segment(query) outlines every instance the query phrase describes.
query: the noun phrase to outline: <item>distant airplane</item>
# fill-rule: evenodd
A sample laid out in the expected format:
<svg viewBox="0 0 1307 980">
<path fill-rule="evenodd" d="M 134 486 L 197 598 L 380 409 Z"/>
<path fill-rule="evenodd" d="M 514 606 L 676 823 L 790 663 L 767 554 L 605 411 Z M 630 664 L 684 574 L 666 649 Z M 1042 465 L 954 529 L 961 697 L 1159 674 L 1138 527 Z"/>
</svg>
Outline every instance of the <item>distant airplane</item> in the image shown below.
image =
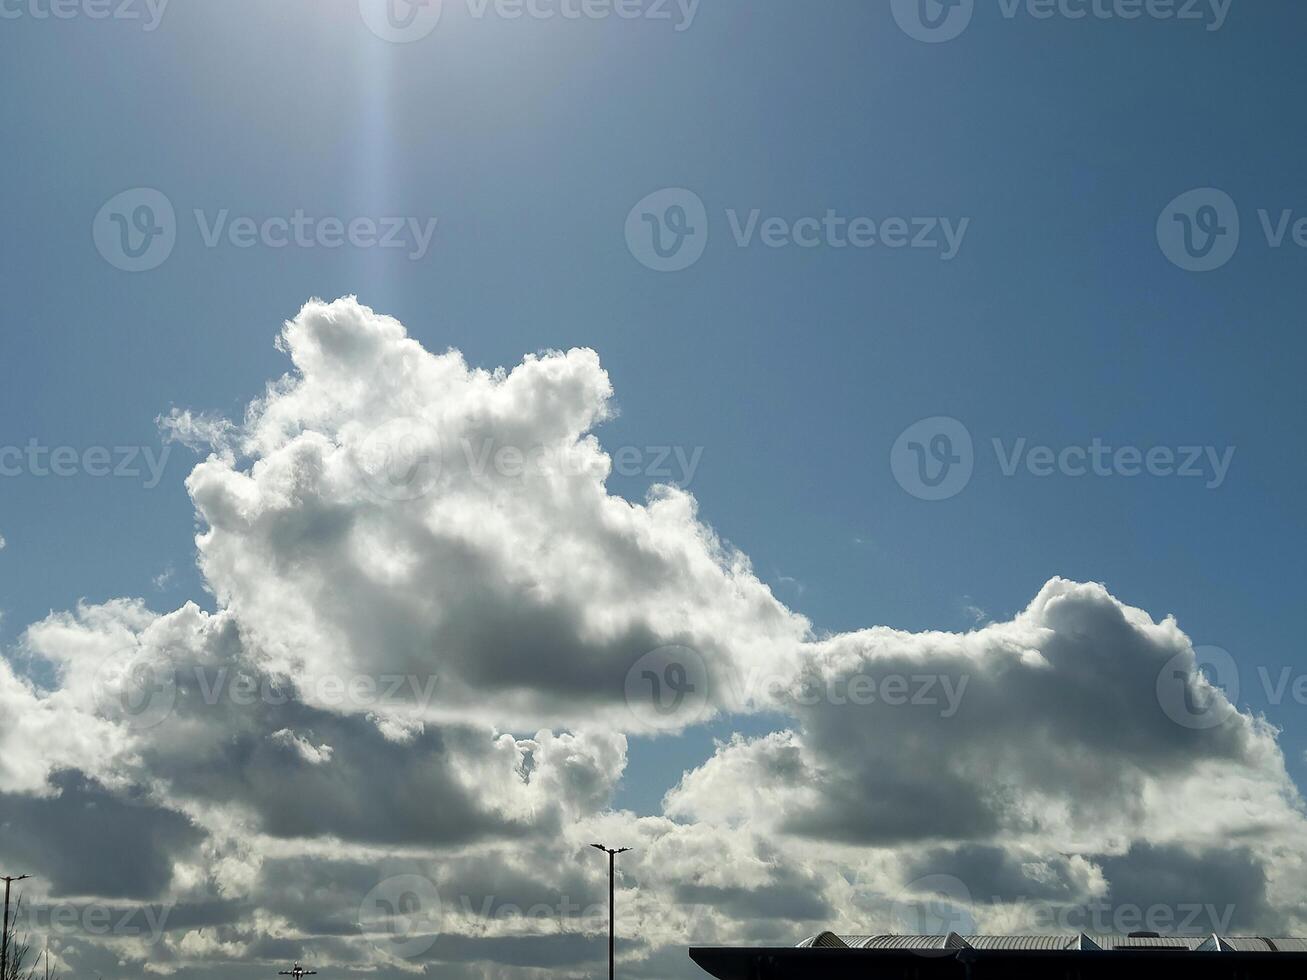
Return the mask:
<svg viewBox="0 0 1307 980">
<path fill-rule="evenodd" d="M 306 970 L 296 961 L 292 969 L 288 971 L 280 971 L 278 975 L 294 977 L 297 980 L 302 977 L 316 975 L 316 971 L 312 970 Z"/>
</svg>

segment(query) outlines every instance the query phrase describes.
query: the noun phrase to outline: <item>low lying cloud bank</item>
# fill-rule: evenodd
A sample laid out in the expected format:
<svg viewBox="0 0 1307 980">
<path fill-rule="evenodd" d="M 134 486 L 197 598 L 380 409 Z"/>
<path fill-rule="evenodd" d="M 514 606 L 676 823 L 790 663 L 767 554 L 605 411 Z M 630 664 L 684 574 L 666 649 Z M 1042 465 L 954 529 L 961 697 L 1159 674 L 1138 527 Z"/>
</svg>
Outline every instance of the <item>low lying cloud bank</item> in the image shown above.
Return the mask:
<svg viewBox="0 0 1307 980">
<path fill-rule="evenodd" d="M 606 955 L 606 867 L 587 845 L 598 839 L 635 847 L 621 859 L 619 922 L 626 973 L 648 977 L 693 976 L 683 947 L 696 942 L 792 943 L 808 932 L 967 928 L 1055 931 L 1150 927 L 1130 917 L 1170 913 L 1172 929 L 1302 930 L 1303 809 L 1270 725 L 1235 708 L 1204 677 L 1180 625 L 1118 602 L 1103 586 L 1052 579 L 1014 619 L 963 634 L 872 629 L 825 638 L 773 596 L 743 557 L 697 518 L 694 498 L 676 487 L 657 487 L 639 504 L 607 491 L 612 462 L 594 432 L 612 413 L 612 388 L 593 351 L 539 354 L 506 372 L 471 369 L 457 352 L 427 353 L 397 323 L 350 300 L 308 304 L 279 339 L 294 367 L 235 421 L 179 410 L 161 421 L 173 438 L 208 452 L 186 481 L 202 523 L 198 561 L 218 607 L 155 613 L 137 599 L 83 606 L 32 625 L 0 666 L 0 863 L 42 871 L 29 892 L 32 925 L 69 969 L 112 977 L 184 971 L 191 976 L 262 976 L 274 962 L 300 958 L 383 976 L 586 977 Z M 625 771 L 629 737 L 668 736 L 714 717 L 783 717 L 780 731 L 728 740 L 668 792 L 658 815 L 612 810 Z"/>
</svg>

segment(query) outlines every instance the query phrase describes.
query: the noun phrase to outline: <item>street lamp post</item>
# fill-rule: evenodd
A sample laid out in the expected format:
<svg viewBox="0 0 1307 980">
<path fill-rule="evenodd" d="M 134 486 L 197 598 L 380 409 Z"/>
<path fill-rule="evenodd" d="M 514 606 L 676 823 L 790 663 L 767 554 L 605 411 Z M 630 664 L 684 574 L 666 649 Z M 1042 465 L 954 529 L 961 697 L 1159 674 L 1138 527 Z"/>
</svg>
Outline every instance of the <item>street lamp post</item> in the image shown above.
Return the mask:
<svg viewBox="0 0 1307 980">
<path fill-rule="evenodd" d="M 25 874 L 17 876 L 0 876 L 4 883 L 3 933 L 0 937 L 0 980 L 7 980 L 8 960 L 10 895 L 12 884 L 32 877 Z"/>
<path fill-rule="evenodd" d="M 609 916 L 610 920 L 609 939 L 609 980 L 614 980 L 614 937 L 615 933 L 614 916 L 614 888 L 615 856 L 632 849 L 626 847 L 615 849 L 609 848 L 602 844 L 595 843 L 590 846 L 606 853 L 609 859 Z"/>
</svg>

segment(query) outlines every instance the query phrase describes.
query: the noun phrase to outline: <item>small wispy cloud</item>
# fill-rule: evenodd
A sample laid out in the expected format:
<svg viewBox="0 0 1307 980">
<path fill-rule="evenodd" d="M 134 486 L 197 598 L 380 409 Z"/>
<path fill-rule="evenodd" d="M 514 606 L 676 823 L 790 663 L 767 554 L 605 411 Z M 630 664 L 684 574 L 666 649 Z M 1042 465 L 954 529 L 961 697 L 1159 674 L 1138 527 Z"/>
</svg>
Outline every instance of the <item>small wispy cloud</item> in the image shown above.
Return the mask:
<svg viewBox="0 0 1307 980">
<path fill-rule="evenodd" d="M 991 621 L 988 612 L 974 602 L 970 596 L 962 596 L 962 609 L 965 614 L 976 626 L 985 625 Z"/>
<path fill-rule="evenodd" d="M 155 420 L 166 441 L 179 443 L 196 452 L 210 451 L 226 458 L 233 455 L 238 428 L 227 419 L 215 415 L 174 408 L 165 416 L 160 416 Z"/>
<path fill-rule="evenodd" d="M 791 576 L 784 575 L 776 571 L 775 576 L 777 584 L 785 587 L 791 590 L 797 595 L 803 595 L 807 587 L 803 582 Z"/>
<path fill-rule="evenodd" d="M 270 736 L 271 741 L 292 751 L 304 761 L 310 765 L 320 765 L 331 761 L 334 751 L 333 747 L 327 744 L 315 745 L 307 739 L 288 729 L 281 729 Z"/>
</svg>

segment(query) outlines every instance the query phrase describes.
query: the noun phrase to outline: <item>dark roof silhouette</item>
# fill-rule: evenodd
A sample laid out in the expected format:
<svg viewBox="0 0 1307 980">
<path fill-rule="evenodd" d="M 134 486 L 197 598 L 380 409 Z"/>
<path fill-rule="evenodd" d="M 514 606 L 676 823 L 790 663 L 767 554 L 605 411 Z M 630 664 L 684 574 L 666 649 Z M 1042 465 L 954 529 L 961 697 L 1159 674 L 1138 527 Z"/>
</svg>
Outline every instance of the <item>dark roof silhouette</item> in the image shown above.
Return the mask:
<svg viewBox="0 0 1307 980">
<path fill-rule="evenodd" d="M 838 935 L 825 931 L 792 947 L 694 947 L 689 950 L 692 960 L 719 980 L 776 980 L 857 977 L 866 980 L 1000 980 L 1045 980 L 1049 977 L 1073 976 L 1080 980 L 1130 980 L 1172 972 L 1189 980 L 1299 980 L 1307 970 L 1307 939 L 1286 937 L 1162 936 L 1153 933 L 1124 935 L 1091 934 L 1025 935 Z"/>
<path fill-rule="evenodd" d="M 1173 936 L 1116 935 L 1093 933 L 1042 935 L 907 935 L 882 934 L 837 936 L 829 932 L 805 939 L 797 948 L 810 948 L 815 945 L 842 945 L 849 948 L 878 949 L 919 949 L 964 948 L 995 950 L 1099 950 L 1153 948 L 1175 948 L 1196 951 L 1287 952 L 1307 952 L 1307 939 L 1279 937 Z M 1218 940 L 1223 948 L 1216 950 Z"/>
</svg>

